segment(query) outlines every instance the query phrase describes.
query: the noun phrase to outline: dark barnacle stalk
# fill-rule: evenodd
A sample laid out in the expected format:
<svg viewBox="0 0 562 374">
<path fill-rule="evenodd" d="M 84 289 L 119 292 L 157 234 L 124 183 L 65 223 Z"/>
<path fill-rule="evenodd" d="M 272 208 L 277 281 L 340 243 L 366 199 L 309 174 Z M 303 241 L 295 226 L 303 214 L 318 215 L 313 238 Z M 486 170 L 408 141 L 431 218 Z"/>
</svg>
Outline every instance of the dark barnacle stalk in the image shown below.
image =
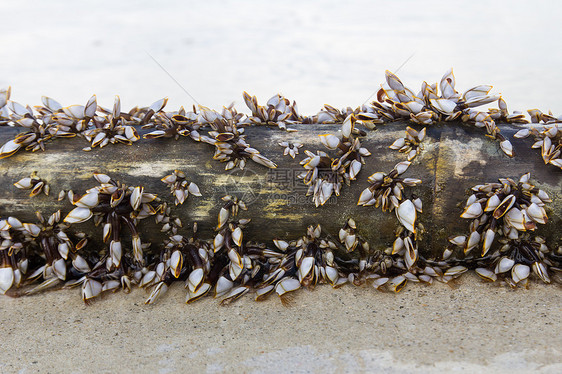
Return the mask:
<svg viewBox="0 0 562 374">
<path fill-rule="evenodd" d="M 190 193 L 196 196 L 202 196 L 200 192 L 199 188 L 195 183 L 187 181 L 185 173 L 179 170 L 174 170 L 173 173 L 162 178 L 161 181 L 165 183 L 170 189 L 171 193 L 174 197 L 175 205 L 182 204 Z"/>
<path fill-rule="evenodd" d="M 364 157 L 369 156 L 371 154 L 367 149 L 362 147 L 360 142 L 356 135 L 366 135 L 362 131 L 355 129 L 356 118 L 351 114 L 345 120 L 342 125 L 342 135 L 341 139 L 332 134 L 328 134 L 320 135 L 321 143 L 331 150 L 337 150 L 338 157 L 334 158 L 330 157 L 326 152 L 319 151 L 315 154 L 309 151 L 305 151 L 307 157 L 299 163 L 308 171 L 299 174 L 299 178 L 303 179 L 303 183 L 309 186 L 307 196 L 313 195 L 313 200 L 316 206 L 324 205 L 334 193 L 338 197 L 344 183 L 349 185 L 351 180 L 355 180 L 362 167 L 365 162 Z"/>
<path fill-rule="evenodd" d="M 494 281 L 500 276 L 507 283 L 513 286 L 520 284 L 526 284 L 531 268 L 537 277 L 549 284 L 548 267 L 552 264 L 545 255 L 551 252 L 543 238 L 533 234 L 538 224 L 546 224 L 548 220 L 545 208 L 546 203 L 551 202 L 549 196 L 543 191 L 529 183 L 530 173 L 522 175 L 518 183 L 509 178 L 501 178 L 498 183 L 489 183 L 472 187 L 473 193 L 468 200 L 461 217 L 472 220 L 470 227 L 470 236 L 454 236 L 450 238 L 450 244 L 444 252 L 444 259 L 448 258 L 453 252 L 454 246 L 463 247 L 465 257 L 475 248 L 481 247 L 481 257 L 488 255 L 486 259 L 482 258 L 476 271 L 483 278 Z"/>
</svg>

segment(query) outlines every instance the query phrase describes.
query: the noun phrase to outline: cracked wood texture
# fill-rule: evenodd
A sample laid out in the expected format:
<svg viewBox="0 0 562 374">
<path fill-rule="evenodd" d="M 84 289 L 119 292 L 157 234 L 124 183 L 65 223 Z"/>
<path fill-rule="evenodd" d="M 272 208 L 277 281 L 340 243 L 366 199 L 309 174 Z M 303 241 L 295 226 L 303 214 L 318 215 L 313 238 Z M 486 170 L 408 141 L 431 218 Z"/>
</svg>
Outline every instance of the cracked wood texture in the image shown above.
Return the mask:
<svg viewBox="0 0 562 374">
<path fill-rule="evenodd" d="M 310 197 L 305 197 L 307 188 L 296 176 L 304 170 L 299 164 L 305 150 L 323 150 L 332 155 L 320 142 L 319 134 L 336 133 L 341 125 L 292 125 L 298 132 L 285 132 L 273 127 L 250 127 L 246 129 L 247 142 L 278 165 L 278 169 L 269 169 L 248 160 L 245 170 L 224 171 L 224 164 L 212 159 L 214 147 L 204 143 L 197 143 L 189 138 L 141 140 L 130 146 L 118 144 L 86 152 L 81 149 L 89 144 L 81 138 L 57 139 L 46 144 L 46 151 L 33 153 L 20 151 L 11 157 L 0 160 L 0 217 L 14 216 L 25 222 L 35 222 L 35 210 L 48 215 L 60 208 L 64 216 L 73 208 L 68 199 L 57 201 L 58 192 L 62 189 L 81 194 L 98 183 L 92 177 L 94 172 L 104 173 L 128 185 L 143 185 L 146 192 L 156 193 L 162 199 L 173 205 L 173 197 L 160 179 L 175 169 L 184 170 L 189 181 L 194 182 L 201 188 L 202 198 L 190 195 L 184 204 L 172 208 L 172 215 L 179 217 L 184 224 L 185 234 L 192 222 L 198 221 L 200 238 L 213 238 L 222 196 L 229 194 L 236 195 L 247 203 L 248 211 L 241 211 L 238 217 L 253 219 L 245 231 L 245 239 L 256 241 L 269 241 L 274 238 L 292 240 L 304 234 L 307 226 L 319 223 L 325 231 L 335 236 L 348 218 L 355 218 L 360 234 L 375 248 L 384 248 L 391 245 L 398 222 L 394 213 L 383 213 L 380 208 L 356 206 L 359 195 L 368 185 L 367 177 L 376 171 L 390 172 L 395 164 L 406 159 L 406 155 L 387 148 L 396 139 L 403 136 L 406 126 L 421 128 L 405 122 L 395 122 L 378 126 L 377 130 L 368 132 L 361 142 L 371 153 L 356 180 L 349 186 L 343 186 L 340 196 L 333 196 L 324 206 L 315 207 Z M 549 219 L 548 225 L 539 225 L 537 232 L 545 236 L 551 245 L 560 245 L 561 237 L 559 230 L 562 212 L 562 169 L 544 165 L 538 150 L 531 149 L 532 139 L 514 139 L 513 134 L 520 128 L 509 125 L 499 125 L 501 133 L 513 143 L 515 157 L 511 159 L 504 155 L 497 142 L 486 137 L 484 130 L 463 123 L 442 123 L 428 126 L 422 150 L 402 176 L 422 179 L 422 185 L 404 190 L 407 197 L 413 192 L 423 200 L 423 213 L 417 216 L 426 229 L 419 251 L 427 257 L 439 256 L 451 235 L 468 234 L 469 220 L 460 218 L 470 188 L 477 184 L 496 181 L 501 177 L 519 178 L 524 173 L 531 172 L 531 182 L 546 191 L 553 201 L 547 208 Z M 12 184 L 33 172 L 51 186 L 50 196 L 40 195 L 29 199 L 29 191 L 16 189 Z M 139 223 L 142 241 L 151 241 L 156 249 L 163 236 L 153 219 L 147 218 Z M 277 144 L 282 141 L 299 142 L 304 145 L 295 159 L 283 155 L 283 148 Z M 77 231 L 86 231 L 94 242 L 101 239 L 101 228 L 88 222 L 74 226 Z M 0 126 L 0 145 L 10 140 L 20 129 Z"/>
</svg>

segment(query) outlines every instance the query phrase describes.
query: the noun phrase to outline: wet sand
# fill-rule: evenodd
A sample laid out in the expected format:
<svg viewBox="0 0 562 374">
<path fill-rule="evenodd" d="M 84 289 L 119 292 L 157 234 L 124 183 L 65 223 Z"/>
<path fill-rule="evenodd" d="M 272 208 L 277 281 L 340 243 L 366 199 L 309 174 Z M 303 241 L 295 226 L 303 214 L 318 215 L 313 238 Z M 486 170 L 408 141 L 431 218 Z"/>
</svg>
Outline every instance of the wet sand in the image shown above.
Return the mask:
<svg viewBox="0 0 562 374">
<path fill-rule="evenodd" d="M 246 372 L 295 373 L 316 372 L 439 373 L 446 371 L 468 373 L 481 371 L 505 373 L 562 373 L 562 289 L 533 282 L 528 290 L 514 290 L 483 283 L 473 274 L 467 274 L 452 287 L 439 283 L 429 286 L 410 284 L 399 294 L 377 292 L 371 288 L 346 286 L 336 290 L 324 285 L 312 291 L 302 290 L 296 293 L 292 306 L 284 307 L 276 296 L 258 304 L 248 295 L 230 306 L 222 307 L 210 297 L 191 305 L 184 304 L 185 292 L 181 284 L 175 284 L 155 306 L 143 305 L 147 294 L 141 289 L 128 294 L 110 294 L 89 306 L 82 304 L 78 290 L 64 290 L 16 299 L 0 296 L 0 313 L 2 317 L 0 348 L 2 354 L 0 373 L 29 373 L 146 372 L 159 373 L 194 372 Z"/>
</svg>

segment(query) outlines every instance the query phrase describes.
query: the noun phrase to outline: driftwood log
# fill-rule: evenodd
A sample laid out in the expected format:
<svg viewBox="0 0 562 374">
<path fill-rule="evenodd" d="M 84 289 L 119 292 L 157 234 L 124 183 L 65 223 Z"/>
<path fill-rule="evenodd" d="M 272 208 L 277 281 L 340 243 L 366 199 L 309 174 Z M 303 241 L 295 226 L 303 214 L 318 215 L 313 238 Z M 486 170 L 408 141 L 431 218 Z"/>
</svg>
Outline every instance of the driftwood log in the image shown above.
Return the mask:
<svg viewBox="0 0 562 374">
<path fill-rule="evenodd" d="M 265 126 L 247 128 L 247 142 L 278 165 L 277 169 L 270 169 L 249 161 L 244 170 L 224 171 L 224 164 L 212 159 L 214 147 L 185 138 L 141 140 L 130 146 L 114 145 L 86 152 L 81 149 L 89 145 L 82 139 L 58 139 L 48 144 L 45 152 L 32 153 L 21 151 L 11 157 L 0 160 L 0 217 L 14 216 L 25 222 L 34 222 L 36 210 L 48 215 L 60 208 L 65 215 L 73 208 L 68 199 L 57 201 L 59 190 L 71 190 L 79 194 L 98 183 L 91 177 L 95 172 L 107 174 L 114 179 L 133 186 L 144 185 L 145 191 L 158 194 L 160 198 L 173 204 L 173 198 L 165 184 L 159 180 L 177 169 L 184 171 L 189 180 L 199 185 L 203 197 L 190 196 L 185 203 L 174 208 L 172 214 L 180 218 L 186 227 L 197 221 L 201 238 L 212 238 L 223 195 L 234 194 L 246 202 L 249 211 L 240 213 L 240 217 L 253 219 L 244 233 L 246 238 L 257 241 L 269 241 L 274 238 L 295 239 L 304 233 L 308 225 L 321 224 L 324 231 L 335 235 L 349 217 L 355 219 L 361 236 L 375 248 L 383 248 L 392 245 L 397 221 L 394 213 L 384 213 L 379 209 L 356 205 L 361 192 L 368 186 L 367 177 L 376 171 L 390 172 L 396 163 L 405 160 L 405 155 L 387 148 L 396 139 L 403 136 L 407 123 L 397 122 L 379 126 L 360 141 L 371 153 L 356 180 L 342 189 L 340 196 L 334 196 L 323 206 L 316 208 L 311 198 L 306 196 L 307 187 L 296 177 L 304 170 L 298 162 L 304 158 L 303 151 L 328 150 L 320 143 L 319 134 L 336 133 L 342 125 L 295 125 L 296 133 Z M 512 141 L 515 157 L 510 159 L 500 150 L 498 143 L 486 137 L 481 129 L 461 123 L 442 123 L 429 126 L 421 152 L 403 176 L 421 179 L 424 183 L 405 192 L 414 193 L 423 200 L 423 212 L 418 219 L 426 229 L 420 247 L 420 253 L 428 257 L 439 257 L 450 235 L 468 233 L 469 220 L 460 218 L 471 187 L 505 177 L 517 179 L 524 173 L 531 172 L 531 182 L 547 192 L 553 200 L 548 209 L 549 222 L 536 230 L 555 246 L 561 244 L 562 210 L 562 170 L 544 164 L 538 151 L 530 148 L 531 139 L 514 139 L 513 135 L 519 128 L 509 125 L 498 125 L 503 135 Z M 40 195 L 30 199 L 27 191 L 14 188 L 13 183 L 34 173 L 48 183 L 51 191 L 49 196 Z M 164 237 L 152 218 L 140 222 L 143 242 L 159 243 Z M 299 142 L 305 145 L 295 159 L 283 155 L 283 148 L 277 144 L 282 141 Z M 0 127 L 0 145 L 11 139 L 19 130 L 9 127 Z M 95 230 L 90 236 L 95 241 L 101 239 L 101 230 L 88 222 L 80 225 L 82 231 Z"/>
</svg>

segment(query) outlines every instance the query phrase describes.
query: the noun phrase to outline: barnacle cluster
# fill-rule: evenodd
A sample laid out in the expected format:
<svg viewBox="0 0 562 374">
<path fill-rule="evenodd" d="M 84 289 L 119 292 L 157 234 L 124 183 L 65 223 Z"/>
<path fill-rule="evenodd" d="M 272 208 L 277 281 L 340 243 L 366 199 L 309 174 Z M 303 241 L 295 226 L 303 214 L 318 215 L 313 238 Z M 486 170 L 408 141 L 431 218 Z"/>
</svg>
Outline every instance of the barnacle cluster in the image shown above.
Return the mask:
<svg viewBox="0 0 562 374">
<path fill-rule="evenodd" d="M 342 124 L 339 133 L 319 135 L 320 141 L 327 150 L 304 151 L 305 157 L 298 161 L 304 170 L 300 175 L 316 207 L 326 204 L 332 195 L 339 196 L 344 185 L 356 180 L 371 153 L 360 144 L 367 131 L 389 121 L 410 121 L 404 135 L 388 147 L 405 155 L 406 160 L 397 163 L 390 172 L 376 172 L 367 178 L 368 184 L 358 198 L 357 205 L 380 207 L 383 213 L 394 212 L 397 222 L 393 239 L 376 247 L 364 240 L 355 221 L 349 217 L 336 236 L 323 230 L 320 225 L 309 226 L 301 236 L 293 239 L 272 238 L 265 242 L 252 241 L 244 232 L 251 223 L 251 218 L 240 218 L 247 209 L 246 203 L 232 193 L 223 197 L 213 238 L 199 238 L 196 222 L 190 235 L 173 212 L 192 195 L 202 196 L 198 186 L 179 169 L 161 178 L 173 197 L 148 193 L 142 185 L 127 185 L 101 173 L 93 174 L 98 184 L 81 194 L 59 192 L 59 202 L 67 196 L 75 208 L 66 214 L 59 210 L 46 217 L 38 212 L 36 222 L 22 222 L 13 215 L 0 220 L 0 293 L 17 296 L 59 287 L 80 287 L 83 300 L 87 303 L 105 292 L 121 289 L 128 293 L 134 284 L 151 292 L 145 303 L 155 303 L 175 281 L 185 282 L 187 304 L 211 294 L 227 304 L 251 292 L 259 302 L 275 292 L 286 305 L 293 291 L 325 283 L 337 288 L 347 283 L 356 285 L 371 284 L 375 289 L 399 292 L 409 282 L 448 282 L 470 269 L 489 281 L 499 280 L 513 287 L 526 284 L 532 275 L 546 282 L 562 282 L 562 254 L 537 233 L 537 228 L 548 221 L 546 206 L 551 200 L 547 193 L 530 183 L 530 174 L 523 175 L 518 182 L 509 178 L 474 186 L 460 218 L 470 220 L 469 233 L 451 236 L 441 259 L 424 258 L 421 238 L 424 234 L 421 200 L 414 189 L 423 181 L 403 176 L 423 149 L 426 127 L 440 121 L 460 121 L 485 129 L 488 136 L 498 141 L 501 151 L 513 158 L 512 144 L 500 131 L 495 122 L 528 123 L 522 113 L 510 113 L 503 98 L 490 94 L 492 86 L 480 85 L 459 94 L 452 71 L 448 71 L 437 85 L 424 82 L 416 94 L 389 71 L 374 103 L 340 110 L 326 104 L 315 116 L 300 116 L 296 103 L 278 94 L 261 106 L 256 97 L 244 92 L 243 98 L 251 113 L 246 115 L 237 111 L 232 104 L 219 111 L 200 106 L 189 110 L 165 111 L 166 97 L 146 107 L 137 107 L 122 113 L 119 96 L 110 111 L 98 105 L 95 94 L 84 104 L 64 107 L 53 99 L 43 96 L 43 105 L 32 108 L 10 100 L 10 88 L 0 90 L 0 126 L 21 127 L 25 130 L 0 147 L 0 159 L 11 156 L 20 150 L 38 151 L 57 138 L 84 138 L 89 144 L 86 151 L 114 144 L 130 145 L 142 138 L 148 140 L 161 138 L 188 139 L 213 146 L 215 160 L 225 163 L 225 169 L 245 168 L 249 160 L 271 169 L 278 166 L 246 142 L 246 130 L 252 126 L 275 126 L 290 132 L 292 124 Z M 562 120 L 534 109 L 528 111 L 534 126 L 520 130 L 514 138 L 534 137 L 533 148 L 540 148 L 544 163 L 562 168 Z M 34 174 L 13 183 L 18 188 L 31 190 L 30 196 L 50 193 L 47 182 Z M 152 217 L 167 239 L 151 243 L 143 238 L 142 220 Z M 101 246 L 75 227 L 91 219 L 96 226 L 101 226 Z M 303 145 L 296 136 L 294 141 L 278 143 L 293 160 Z M 497 101 L 499 107 L 481 111 L 474 108 Z"/>
<path fill-rule="evenodd" d="M 543 113 L 537 109 L 533 109 L 528 111 L 531 117 L 532 123 L 542 123 L 543 125 L 520 130 L 513 136 L 516 138 L 525 138 L 529 136 L 533 136 L 536 142 L 530 147 L 540 149 L 544 163 L 553 165 L 562 169 L 562 129 L 560 124 L 562 121 L 551 114 L 547 114 Z"/>
<path fill-rule="evenodd" d="M 443 254 L 445 259 L 452 255 L 456 246 L 462 248 L 465 257 L 478 266 L 475 271 L 485 279 L 494 281 L 499 277 L 514 288 L 519 284 L 526 285 L 531 271 L 545 283 L 551 283 L 547 268 L 555 265 L 548 255 L 554 252 L 548 247 L 545 239 L 535 233 L 538 224 L 547 224 L 548 219 L 545 207 L 551 200 L 547 193 L 530 183 L 530 172 L 522 176 L 517 182 L 509 178 L 502 178 L 497 182 L 474 186 L 461 217 L 470 220 L 470 235 L 451 236 L 450 243 Z M 476 254 L 470 253 L 475 249 L 482 249 Z"/>
<path fill-rule="evenodd" d="M 337 150 L 338 157 L 331 157 L 327 152 L 319 151 L 315 154 L 307 150 L 304 153 L 308 156 L 299 163 L 307 170 L 299 175 L 299 176 L 308 187 L 307 196 L 313 195 L 313 201 L 317 207 L 326 203 L 333 194 L 339 196 L 343 184 L 349 185 L 351 180 L 355 180 L 365 161 L 364 157 L 372 155 L 366 148 L 362 147 L 359 138 L 355 135 L 364 135 L 364 132 L 355 128 L 356 119 L 353 115 L 349 115 L 343 122 L 341 132 L 341 138 L 332 134 L 319 135 L 323 145 L 330 150 Z"/>
</svg>

